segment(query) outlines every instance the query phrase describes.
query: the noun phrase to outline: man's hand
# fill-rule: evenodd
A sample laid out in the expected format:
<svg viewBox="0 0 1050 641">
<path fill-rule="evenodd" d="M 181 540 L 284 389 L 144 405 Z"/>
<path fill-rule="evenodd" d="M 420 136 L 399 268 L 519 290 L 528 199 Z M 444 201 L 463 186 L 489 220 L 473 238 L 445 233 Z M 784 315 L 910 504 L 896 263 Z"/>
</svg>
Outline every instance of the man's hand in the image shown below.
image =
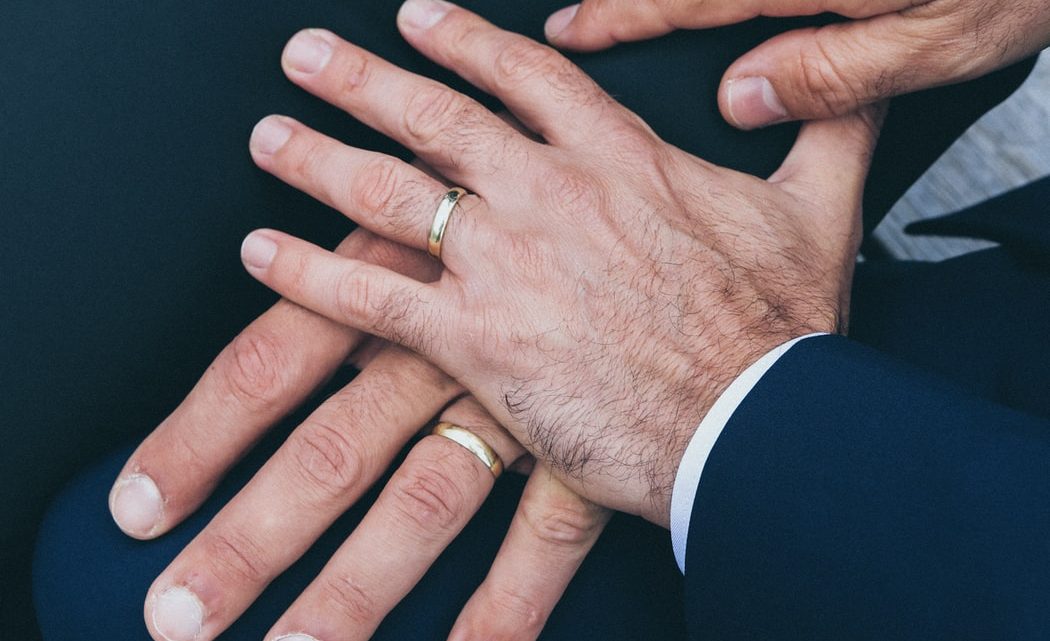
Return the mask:
<svg viewBox="0 0 1050 641">
<path fill-rule="evenodd" d="M 290 299 L 332 318 L 410 348 L 456 378 L 525 446 L 576 490 L 597 503 L 668 525 L 671 489 L 681 456 L 700 419 L 734 378 L 767 351 L 799 335 L 842 328 L 859 233 L 860 196 L 878 126 L 870 112 L 809 124 L 781 169 L 768 181 L 716 167 L 663 142 L 638 118 L 619 105 L 559 53 L 521 36 L 497 29 L 477 16 L 442 2 L 410 0 L 398 15 L 401 31 L 414 47 L 500 99 L 545 144 L 522 135 L 476 102 L 436 82 L 409 73 L 323 30 L 302 31 L 288 45 L 286 74 L 298 84 L 407 146 L 436 171 L 474 192 L 459 201 L 444 241 L 444 272 L 438 282 L 422 282 L 366 261 L 343 258 L 277 231 L 258 231 L 247 238 L 241 255 L 249 272 Z M 257 127 L 254 158 L 262 168 L 328 203 L 337 194 L 356 196 L 336 206 L 367 229 L 420 250 L 446 187 L 406 163 L 342 144 L 288 118 L 272 115 Z"/>
<path fill-rule="evenodd" d="M 669 0 L 586 0 L 553 14 L 545 27 L 550 42 L 562 48 L 591 51 L 605 48 L 620 42 L 650 38 L 678 29 L 705 28 L 735 23 L 761 16 L 798 16 L 832 12 L 854 19 L 844 23 L 789 32 L 769 40 L 735 62 L 725 73 L 719 93 L 720 108 L 728 121 L 747 130 L 788 120 L 825 118 L 848 113 L 860 106 L 917 90 L 969 80 L 1033 54 L 1050 44 L 1050 3 L 1045 0 L 1021 0 L 1014 2 L 988 2 L 984 0 Z"/>
<path fill-rule="evenodd" d="M 461 386 L 418 356 L 380 342 L 284 300 L 254 322 L 222 353 L 188 397 L 131 457 L 110 494 L 111 511 L 120 527 L 134 538 L 153 539 L 177 525 L 202 503 L 223 475 L 272 424 L 301 403 L 348 358 L 363 370 L 357 378 L 326 401 L 297 428 L 269 462 L 156 579 L 146 598 L 145 617 L 149 630 L 157 641 L 209 641 L 228 628 L 278 574 L 295 562 L 329 525 L 370 487 L 409 440 L 451 401 L 440 418 L 464 426 L 486 441 L 509 466 L 524 450 L 473 400 L 461 397 Z M 483 502 L 493 485 L 492 473 L 471 453 L 447 439 L 430 435 L 417 443 L 359 526 L 315 581 L 277 622 L 267 638 L 309 639 L 305 633 L 321 641 L 363 641 L 412 587 Z M 540 465 L 533 472 L 504 543 L 489 574 L 457 621 L 451 637 L 530 641 L 535 638 L 605 524 L 609 514 L 566 489 Z M 338 254 L 368 260 L 423 281 L 435 277 L 437 264 L 428 257 L 359 229 L 337 249 Z"/>
</svg>

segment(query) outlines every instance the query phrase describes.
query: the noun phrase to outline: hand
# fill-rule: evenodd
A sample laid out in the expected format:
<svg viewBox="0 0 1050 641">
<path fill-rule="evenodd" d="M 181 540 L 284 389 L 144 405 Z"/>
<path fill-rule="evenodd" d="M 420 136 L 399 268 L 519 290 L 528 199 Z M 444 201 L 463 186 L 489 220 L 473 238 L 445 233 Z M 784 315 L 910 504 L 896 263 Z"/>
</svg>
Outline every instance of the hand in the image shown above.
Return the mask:
<svg viewBox="0 0 1050 641">
<path fill-rule="evenodd" d="M 726 120 L 739 127 L 750 129 L 788 120 L 826 118 L 851 112 L 859 106 L 922 89 L 973 79 L 1040 51 L 1050 43 L 1050 1 L 1028 0 L 1001 3 L 978 0 L 767 0 L 740 2 L 733 0 L 586 0 L 552 15 L 547 24 L 548 38 L 557 46 L 580 50 L 598 50 L 620 42 L 655 37 L 680 28 L 705 28 L 740 22 L 759 16 L 794 16 L 833 12 L 854 19 L 848 22 L 788 32 L 769 40 L 735 62 L 725 73 L 719 92 L 719 103 Z"/>
<path fill-rule="evenodd" d="M 406 442 L 462 391 L 454 381 L 416 355 L 383 344 L 283 300 L 244 331 L 216 360 L 186 400 L 131 456 L 111 494 L 111 509 L 118 524 L 130 535 L 145 540 L 165 533 L 199 507 L 223 475 L 272 424 L 301 403 L 348 358 L 363 370 L 354 381 L 326 401 L 298 427 L 270 461 L 157 578 L 147 595 L 145 619 L 155 640 L 213 639 L 241 615 L 273 578 L 289 566 L 383 473 Z M 294 632 L 309 633 L 321 641 L 366 640 L 381 620 L 412 587 L 478 508 L 493 486 L 493 475 L 471 452 L 439 436 L 419 440 L 357 529 L 314 582 L 274 626 L 267 639 Z M 609 514 L 565 489 L 545 468 L 535 468 L 506 538 L 489 575 L 457 620 L 451 637 L 534 640 L 606 522 Z M 358 229 L 337 250 L 340 254 L 371 261 L 423 280 L 435 277 L 437 264 L 428 257 Z M 478 434 L 510 465 L 524 450 L 470 398 L 457 400 L 441 416 Z"/>
<path fill-rule="evenodd" d="M 301 31 L 289 44 L 287 75 L 295 82 L 404 144 L 440 173 L 472 191 L 456 210 L 444 243 L 444 272 L 438 282 L 425 283 L 370 263 L 338 256 L 277 231 L 257 231 L 247 238 L 241 255 L 250 274 L 305 307 L 417 351 L 457 379 L 531 452 L 551 466 L 569 486 L 597 503 L 668 525 L 670 490 L 684 448 L 708 408 L 734 377 L 763 354 L 795 336 L 842 328 L 857 245 L 861 191 L 877 129 L 871 112 L 807 125 L 783 167 L 768 181 L 716 167 L 666 144 L 561 55 L 524 37 L 497 29 L 473 14 L 441 2 L 413 0 L 398 15 L 402 34 L 420 51 L 494 95 L 547 144 L 524 137 L 476 102 L 431 80 L 412 75 L 324 30 Z M 260 123 L 253 154 L 260 167 L 330 203 L 332 194 L 352 194 L 339 208 L 364 227 L 417 249 L 424 248 L 434 212 L 447 188 L 406 164 L 338 143 L 290 119 L 274 115 Z"/>
</svg>

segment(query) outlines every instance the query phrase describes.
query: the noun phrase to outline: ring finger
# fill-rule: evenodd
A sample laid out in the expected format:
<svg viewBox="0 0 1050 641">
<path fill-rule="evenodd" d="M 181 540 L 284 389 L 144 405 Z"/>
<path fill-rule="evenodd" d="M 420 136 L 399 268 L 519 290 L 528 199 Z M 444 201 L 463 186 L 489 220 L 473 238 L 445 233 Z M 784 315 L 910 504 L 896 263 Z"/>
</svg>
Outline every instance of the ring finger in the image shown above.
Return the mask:
<svg viewBox="0 0 1050 641">
<path fill-rule="evenodd" d="M 452 439 L 432 434 L 418 442 L 352 535 L 348 538 L 322 572 L 276 624 L 265 639 L 307 641 L 362 641 L 369 638 L 388 612 L 418 583 L 426 571 L 477 511 L 493 487 L 495 476 L 483 458 Z M 470 397 L 453 404 L 441 419 L 459 425 L 489 446 L 508 465 L 524 454 L 523 448 Z"/>
<path fill-rule="evenodd" d="M 423 171 L 392 156 L 350 147 L 285 116 L 269 116 L 258 123 L 251 137 L 250 146 L 253 158 L 258 166 L 341 212 L 362 226 L 389 239 L 417 249 L 426 249 L 428 233 L 435 213 L 448 188 Z M 485 217 L 486 207 L 481 198 L 475 195 L 466 195 L 457 203 L 455 221 L 455 242 L 449 244 L 442 256 L 446 266 L 453 268 L 460 253 L 452 246 L 469 247 L 475 221 Z"/>
</svg>

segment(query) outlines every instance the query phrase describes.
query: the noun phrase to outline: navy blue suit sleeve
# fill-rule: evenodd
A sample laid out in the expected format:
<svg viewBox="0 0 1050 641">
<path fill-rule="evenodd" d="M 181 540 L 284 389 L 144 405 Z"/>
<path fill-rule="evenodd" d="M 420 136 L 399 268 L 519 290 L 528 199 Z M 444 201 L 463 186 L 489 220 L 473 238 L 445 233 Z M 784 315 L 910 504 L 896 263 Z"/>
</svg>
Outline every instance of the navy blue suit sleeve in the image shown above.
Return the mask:
<svg viewBox="0 0 1050 641">
<path fill-rule="evenodd" d="M 696 639 L 1037 639 L 1050 635 L 1050 423 L 977 398 L 840 336 L 805 340 L 786 354 L 761 380 L 730 420 L 705 467 L 694 506 L 686 558 L 686 603 L 691 633 Z"/>
</svg>

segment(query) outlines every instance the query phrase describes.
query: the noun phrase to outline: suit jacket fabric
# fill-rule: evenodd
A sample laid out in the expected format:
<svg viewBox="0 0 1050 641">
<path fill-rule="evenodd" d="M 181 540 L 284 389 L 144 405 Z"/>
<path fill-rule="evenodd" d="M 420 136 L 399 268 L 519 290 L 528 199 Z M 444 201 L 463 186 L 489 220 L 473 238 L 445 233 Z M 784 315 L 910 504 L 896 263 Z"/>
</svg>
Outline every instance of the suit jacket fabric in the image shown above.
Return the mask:
<svg viewBox="0 0 1050 641">
<path fill-rule="evenodd" d="M 692 637 L 707 639 L 1034 639 L 1050 635 L 1050 290 L 1050 226 L 1046 225 L 1050 178 L 958 214 L 915 226 L 914 231 L 970 235 L 1000 241 L 1002 247 L 934 265 L 867 265 L 858 275 L 858 334 L 877 343 L 890 335 L 904 338 L 882 343 L 879 352 L 847 338 L 826 337 L 804 340 L 777 362 L 738 408 L 708 459 L 694 505 L 686 559 L 686 605 Z M 892 357 L 894 351 L 907 355 L 911 365 Z"/>
</svg>

